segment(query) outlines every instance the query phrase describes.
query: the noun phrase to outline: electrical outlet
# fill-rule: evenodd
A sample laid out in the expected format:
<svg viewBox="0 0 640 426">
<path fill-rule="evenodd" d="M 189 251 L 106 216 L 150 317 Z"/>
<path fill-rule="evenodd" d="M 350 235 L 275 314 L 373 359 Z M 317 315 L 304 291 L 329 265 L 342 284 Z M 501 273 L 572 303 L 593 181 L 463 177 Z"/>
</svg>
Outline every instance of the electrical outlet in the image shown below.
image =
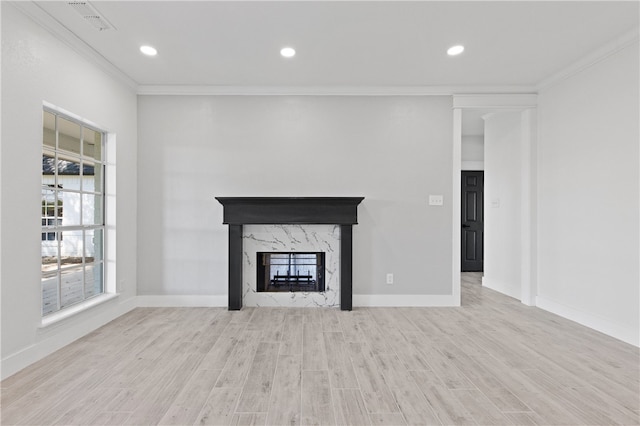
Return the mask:
<svg viewBox="0 0 640 426">
<path fill-rule="evenodd" d="M 393 273 L 387 273 L 386 278 L 386 284 L 391 285 L 394 283 L 394 278 Z"/>
</svg>

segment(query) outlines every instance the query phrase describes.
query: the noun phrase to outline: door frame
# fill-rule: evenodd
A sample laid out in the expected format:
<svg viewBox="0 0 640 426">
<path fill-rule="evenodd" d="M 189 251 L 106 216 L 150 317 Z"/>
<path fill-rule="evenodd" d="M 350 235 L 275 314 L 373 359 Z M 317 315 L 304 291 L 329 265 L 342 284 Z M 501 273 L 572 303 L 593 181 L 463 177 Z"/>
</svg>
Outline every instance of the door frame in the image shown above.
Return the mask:
<svg viewBox="0 0 640 426">
<path fill-rule="evenodd" d="M 461 242 L 461 206 L 460 193 L 462 164 L 461 160 L 462 112 L 466 109 L 489 109 L 497 111 L 519 111 L 522 115 L 522 132 L 521 136 L 522 154 L 520 159 L 521 181 L 521 224 L 520 235 L 522 244 L 521 259 L 521 302 L 530 306 L 535 306 L 535 299 L 537 292 L 537 232 L 536 225 L 537 217 L 536 190 L 537 170 L 536 166 L 537 116 L 537 94 L 461 94 L 453 96 L 453 154 L 452 223 L 452 291 L 455 302 L 460 306 Z"/>
</svg>

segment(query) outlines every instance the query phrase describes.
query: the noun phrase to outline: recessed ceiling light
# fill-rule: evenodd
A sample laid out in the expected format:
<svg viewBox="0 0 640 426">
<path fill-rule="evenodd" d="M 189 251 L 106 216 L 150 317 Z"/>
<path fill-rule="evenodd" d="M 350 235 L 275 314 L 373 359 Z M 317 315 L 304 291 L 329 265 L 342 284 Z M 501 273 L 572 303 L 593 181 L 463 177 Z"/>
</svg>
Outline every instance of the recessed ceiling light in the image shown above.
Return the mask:
<svg viewBox="0 0 640 426">
<path fill-rule="evenodd" d="M 296 50 L 291 47 L 285 47 L 281 49 L 280 53 L 283 57 L 288 58 L 295 56 L 296 52 L 294 51 Z"/>
<path fill-rule="evenodd" d="M 464 50 L 464 46 L 460 45 L 456 45 L 451 47 L 447 50 L 447 54 L 451 56 L 453 56 L 461 54 Z"/>
<path fill-rule="evenodd" d="M 140 51 L 144 54 L 148 56 L 153 56 L 157 55 L 157 51 L 156 49 L 152 47 L 147 45 L 144 45 L 140 47 Z"/>
</svg>

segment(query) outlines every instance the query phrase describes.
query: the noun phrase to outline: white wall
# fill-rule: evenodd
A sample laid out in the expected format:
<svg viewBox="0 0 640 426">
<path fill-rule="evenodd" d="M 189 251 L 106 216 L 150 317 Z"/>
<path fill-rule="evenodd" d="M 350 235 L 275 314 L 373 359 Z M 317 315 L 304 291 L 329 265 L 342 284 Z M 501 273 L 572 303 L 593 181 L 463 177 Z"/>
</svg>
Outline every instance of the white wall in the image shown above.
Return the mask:
<svg viewBox="0 0 640 426">
<path fill-rule="evenodd" d="M 461 142 L 461 170 L 484 170 L 484 135 L 462 135 Z"/>
<path fill-rule="evenodd" d="M 520 237 L 521 231 L 521 149 L 522 127 L 520 112 L 495 112 L 485 117 L 484 156 L 485 167 L 484 188 L 484 210 L 485 216 L 484 227 L 484 270 L 483 285 L 521 300 L 521 259 L 522 241 Z"/>
<path fill-rule="evenodd" d="M 1 310 L 2 376 L 6 376 L 121 314 L 136 294 L 136 96 L 130 89 L 84 59 L 10 4 L 2 1 L 2 137 L 1 154 L 2 206 Z M 117 140 L 117 154 L 112 145 L 110 163 L 117 168 L 117 247 L 108 247 L 118 259 L 117 265 L 108 264 L 113 282 L 118 282 L 120 297 L 49 327 L 41 328 L 40 226 L 42 118 L 44 101 L 85 118 L 114 133 Z M 115 182 L 108 182 L 112 190 Z"/>
<path fill-rule="evenodd" d="M 221 96 L 139 96 L 139 167 L 138 290 L 141 295 L 224 295 L 227 291 L 227 227 L 222 224 L 222 208 L 214 196 L 366 196 L 359 208 L 359 224 L 354 227 L 354 294 L 373 295 L 452 295 L 451 223 L 452 165 L 452 123 L 451 98 L 447 97 Z M 428 206 L 428 194 L 444 194 L 444 207 Z M 395 285 L 385 285 L 386 273 L 394 273 Z"/>
<path fill-rule="evenodd" d="M 634 344 L 639 344 L 639 281 L 639 139 L 639 47 L 637 42 L 576 75 L 541 91 L 539 98 L 538 187 L 539 195 L 538 305 Z"/>
</svg>

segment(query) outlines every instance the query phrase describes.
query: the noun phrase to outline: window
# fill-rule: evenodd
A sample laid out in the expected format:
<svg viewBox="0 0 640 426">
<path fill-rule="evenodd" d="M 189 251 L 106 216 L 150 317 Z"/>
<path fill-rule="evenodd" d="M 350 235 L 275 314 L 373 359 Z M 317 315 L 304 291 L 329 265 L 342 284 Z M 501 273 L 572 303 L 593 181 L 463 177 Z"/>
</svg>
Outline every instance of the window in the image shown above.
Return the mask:
<svg viewBox="0 0 640 426">
<path fill-rule="evenodd" d="M 43 115 L 42 194 L 41 214 L 42 220 L 41 256 L 42 312 L 44 316 L 104 293 L 104 234 L 105 230 L 104 211 L 104 147 L 105 133 L 76 120 L 45 108 Z"/>
</svg>

